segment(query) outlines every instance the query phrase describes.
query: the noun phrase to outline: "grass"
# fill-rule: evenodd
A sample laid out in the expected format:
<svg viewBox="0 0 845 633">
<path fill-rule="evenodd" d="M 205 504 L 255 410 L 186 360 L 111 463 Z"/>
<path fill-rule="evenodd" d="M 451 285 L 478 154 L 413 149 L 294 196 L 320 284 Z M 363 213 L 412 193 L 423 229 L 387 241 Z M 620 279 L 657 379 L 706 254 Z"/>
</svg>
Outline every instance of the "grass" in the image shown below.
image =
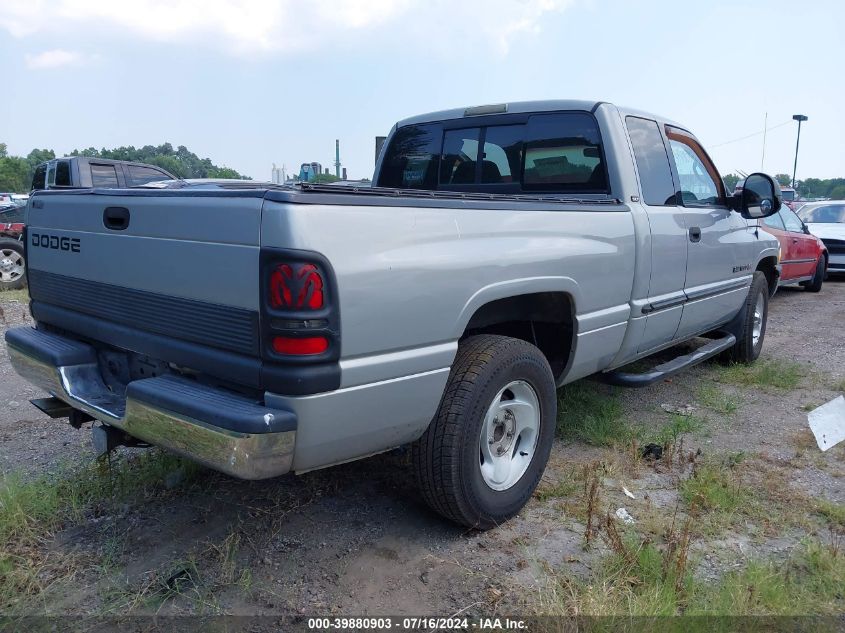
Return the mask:
<svg viewBox="0 0 845 633">
<path fill-rule="evenodd" d="M 663 445 L 676 444 L 681 436 L 685 434 L 698 432 L 706 427 L 707 419 L 700 416 L 673 414 L 671 422 L 660 429 L 656 436 L 656 443 Z"/>
<path fill-rule="evenodd" d="M 117 460 L 109 474 L 100 463 L 64 468 L 64 473 L 45 475 L 26 480 L 19 476 L 11 475 L 0 477 L 0 543 L 4 543 L 0 555 L 0 612 L 8 612 L 26 603 L 27 598 L 43 592 L 49 583 L 63 573 L 73 575 L 71 561 L 58 561 L 55 553 L 44 552 L 42 546 L 45 540 L 64 527 L 80 523 L 102 511 L 104 503 L 120 501 L 136 495 L 138 491 L 159 488 L 168 474 L 181 470 L 183 482 L 189 480 L 199 471 L 198 467 L 175 456 L 158 451 L 152 451 Z M 119 549 L 119 544 L 113 543 L 108 548 L 115 551 Z"/>
<path fill-rule="evenodd" d="M 721 531 L 724 527 L 734 524 L 740 516 L 757 515 L 758 505 L 754 490 L 743 482 L 735 468 L 736 464 L 744 459 L 744 455 L 737 454 L 736 459 L 722 462 L 705 462 L 697 464 L 691 476 L 680 483 L 679 489 L 680 497 L 690 510 L 701 516 L 696 529 L 709 534 Z"/>
<path fill-rule="evenodd" d="M 697 578 L 689 569 L 689 541 L 680 530 L 660 544 L 630 532 L 608 544 L 613 552 L 605 557 L 590 580 L 577 580 L 564 570 L 549 570 L 548 590 L 540 597 L 543 612 L 549 615 L 586 616 L 806 616 L 838 616 L 845 607 L 842 588 L 845 584 L 845 556 L 839 542 L 826 543 L 816 540 L 806 540 L 797 547 L 787 561 L 751 561 L 740 570 L 723 574 L 716 582 Z M 699 620 L 682 620 L 676 626 L 659 630 L 685 631 L 694 630 L 710 631 L 722 624 L 727 626 L 726 630 L 736 630 L 729 621 Z M 649 620 L 643 626 L 625 630 L 649 630 Z M 604 622 L 612 630 L 619 623 L 609 620 Z"/>
<path fill-rule="evenodd" d="M 589 444 L 600 446 L 614 445 L 627 440 L 633 435 L 633 431 L 624 419 L 622 406 L 615 389 L 597 383 L 581 380 L 559 389 L 558 422 L 558 431 L 561 437 L 579 439 Z"/>
<path fill-rule="evenodd" d="M 704 384 L 697 390 L 697 400 L 701 405 L 721 414 L 730 415 L 735 413 L 739 405 L 739 401 L 735 395 L 726 391 L 722 386 L 711 384 Z"/>
<path fill-rule="evenodd" d="M 718 381 L 749 387 L 768 387 L 783 390 L 792 390 L 799 386 L 803 378 L 807 375 L 809 370 L 799 363 L 776 359 L 759 360 L 751 365 L 733 364 L 722 368 L 717 377 Z"/>
<path fill-rule="evenodd" d="M 829 501 L 825 499 L 818 498 L 814 500 L 814 511 L 826 519 L 830 526 L 836 529 L 845 530 L 845 504 L 840 504 Z"/>
<path fill-rule="evenodd" d="M 17 301 L 24 303 L 28 303 L 30 299 L 27 288 L 15 290 L 0 290 L 0 302 Z"/>
</svg>

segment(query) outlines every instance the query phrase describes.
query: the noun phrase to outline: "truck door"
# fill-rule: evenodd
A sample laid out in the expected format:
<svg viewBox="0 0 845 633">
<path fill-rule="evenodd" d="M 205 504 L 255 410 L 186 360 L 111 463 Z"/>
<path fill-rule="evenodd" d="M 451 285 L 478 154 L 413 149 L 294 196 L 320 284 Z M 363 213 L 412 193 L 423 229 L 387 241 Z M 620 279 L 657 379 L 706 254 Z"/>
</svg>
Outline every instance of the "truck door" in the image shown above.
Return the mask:
<svg viewBox="0 0 845 633">
<path fill-rule="evenodd" d="M 643 310 L 645 325 L 636 352 L 645 352 L 673 340 L 680 322 L 685 299 L 684 287 L 688 246 L 683 208 L 678 206 L 676 200 L 676 188 L 667 151 L 658 124 L 652 120 L 628 115 L 626 122 L 635 157 L 642 195 L 641 201 L 647 212 L 650 231 L 649 241 L 645 248 L 651 261 L 651 271 L 646 304 Z"/>
<path fill-rule="evenodd" d="M 688 254 L 684 289 L 686 298 L 677 337 L 684 338 L 703 332 L 724 322 L 726 314 L 732 316 L 740 309 L 752 274 L 750 261 L 742 261 L 749 251 L 744 246 L 754 238 L 752 231 L 740 215 L 729 210 L 723 182 L 709 157 L 695 138 L 686 131 L 667 125 L 666 134 L 679 186 L 688 243 Z"/>
</svg>

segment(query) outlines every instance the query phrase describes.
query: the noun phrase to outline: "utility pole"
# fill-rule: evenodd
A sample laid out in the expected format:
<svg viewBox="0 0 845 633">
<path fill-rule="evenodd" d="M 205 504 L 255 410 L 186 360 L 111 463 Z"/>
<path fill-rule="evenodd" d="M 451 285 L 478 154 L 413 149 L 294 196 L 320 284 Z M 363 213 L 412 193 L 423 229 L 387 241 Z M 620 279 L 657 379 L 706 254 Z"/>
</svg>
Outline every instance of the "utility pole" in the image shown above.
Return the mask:
<svg viewBox="0 0 845 633">
<path fill-rule="evenodd" d="M 797 135 L 795 155 L 793 172 L 792 177 L 792 188 L 795 189 L 797 167 L 798 149 L 799 151 L 800 137 L 801 123 L 808 120 L 807 116 L 799 114 L 795 114 L 792 118 L 798 122 L 798 126 Z"/>
<path fill-rule="evenodd" d="M 761 165 L 761 169 L 760 167 L 761 172 L 764 172 L 765 149 L 766 147 L 767 125 L 767 111 L 764 118 L 764 131 L 762 148 Z"/>
</svg>

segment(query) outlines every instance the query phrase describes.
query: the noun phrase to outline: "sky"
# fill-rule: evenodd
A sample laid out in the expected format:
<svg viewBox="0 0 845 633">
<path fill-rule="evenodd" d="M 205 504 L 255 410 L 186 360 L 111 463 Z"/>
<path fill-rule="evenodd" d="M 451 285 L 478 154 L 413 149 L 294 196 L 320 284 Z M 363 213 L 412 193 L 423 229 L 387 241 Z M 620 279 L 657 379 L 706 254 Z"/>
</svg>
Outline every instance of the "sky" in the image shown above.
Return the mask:
<svg viewBox="0 0 845 633">
<path fill-rule="evenodd" d="M 685 125 L 702 141 L 722 173 L 740 172 L 792 173 L 797 126 L 791 115 L 800 113 L 809 117 L 801 132 L 797 177 L 845 177 L 845 85 L 843 81 L 845 4 L 839 0 L 772 1 L 586 0 L 342 0 L 1 0 L 0 5 L 0 67 L 5 87 L 0 103 L 0 139 L 12 154 L 25 155 L 33 148 L 51 148 L 61 155 L 76 148 L 173 143 L 259 180 L 269 180 L 273 162 L 295 173 L 303 161 L 333 165 L 335 138 L 341 141 L 341 160 L 351 178 L 372 177 L 375 136 L 387 134 L 395 121 L 420 113 L 454 107 L 550 98 L 596 99 L 658 113 Z M 764 121 L 769 123 L 763 162 Z"/>
</svg>

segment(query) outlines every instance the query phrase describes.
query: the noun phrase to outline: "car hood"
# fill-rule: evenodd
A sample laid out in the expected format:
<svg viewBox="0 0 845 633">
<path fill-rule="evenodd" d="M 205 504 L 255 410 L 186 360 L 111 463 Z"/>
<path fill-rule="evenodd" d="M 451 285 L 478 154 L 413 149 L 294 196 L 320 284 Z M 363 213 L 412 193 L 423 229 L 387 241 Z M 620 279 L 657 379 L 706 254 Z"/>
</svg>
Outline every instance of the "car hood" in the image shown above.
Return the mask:
<svg viewBox="0 0 845 633">
<path fill-rule="evenodd" d="M 807 225 L 811 233 L 816 236 L 823 239 L 834 239 L 845 240 L 845 223 L 809 223 Z"/>
</svg>

